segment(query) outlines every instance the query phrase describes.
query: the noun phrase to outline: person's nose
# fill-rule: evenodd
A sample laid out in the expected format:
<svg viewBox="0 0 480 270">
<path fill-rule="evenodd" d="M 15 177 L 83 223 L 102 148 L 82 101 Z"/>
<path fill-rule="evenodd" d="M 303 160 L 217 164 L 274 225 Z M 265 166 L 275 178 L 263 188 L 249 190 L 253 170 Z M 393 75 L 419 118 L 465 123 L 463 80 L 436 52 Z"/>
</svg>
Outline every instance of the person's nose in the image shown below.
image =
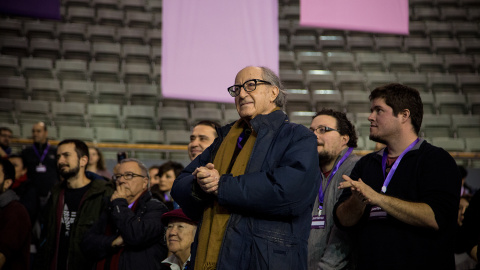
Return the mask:
<svg viewBox="0 0 480 270">
<path fill-rule="evenodd" d="M 368 116 L 367 120 L 368 118 L 368 121 L 373 122 L 374 120 L 374 112 L 370 112 L 372 113 Z"/>
<path fill-rule="evenodd" d="M 244 87 L 243 85 L 240 89 L 240 92 L 238 96 L 243 99 L 244 98 L 248 95 L 248 93 Z"/>
</svg>

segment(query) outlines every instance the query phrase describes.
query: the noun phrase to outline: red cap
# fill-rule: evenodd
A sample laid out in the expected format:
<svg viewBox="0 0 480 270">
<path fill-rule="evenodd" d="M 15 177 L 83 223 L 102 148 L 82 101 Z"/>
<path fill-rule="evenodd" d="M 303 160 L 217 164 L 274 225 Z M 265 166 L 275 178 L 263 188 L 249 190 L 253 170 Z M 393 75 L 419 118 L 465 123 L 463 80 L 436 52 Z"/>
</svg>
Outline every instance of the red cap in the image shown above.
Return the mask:
<svg viewBox="0 0 480 270">
<path fill-rule="evenodd" d="M 161 222 L 162 222 L 164 226 L 168 225 L 171 219 L 176 219 L 184 221 L 190 223 L 196 224 L 198 223 L 191 220 L 191 219 L 186 216 L 182 210 L 183 209 L 177 209 L 164 213 L 161 217 Z"/>
</svg>

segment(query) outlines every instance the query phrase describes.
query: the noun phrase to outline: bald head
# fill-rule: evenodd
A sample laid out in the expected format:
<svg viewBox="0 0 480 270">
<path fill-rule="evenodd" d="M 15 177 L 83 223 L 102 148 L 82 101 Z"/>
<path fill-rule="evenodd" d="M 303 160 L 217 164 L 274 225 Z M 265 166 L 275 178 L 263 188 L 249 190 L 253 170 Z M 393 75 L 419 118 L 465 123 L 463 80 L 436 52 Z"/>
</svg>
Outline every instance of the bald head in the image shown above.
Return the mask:
<svg viewBox="0 0 480 270">
<path fill-rule="evenodd" d="M 32 128 L 32 136 L 34 143 L 36 143 L 43 144 L 47 142 L 48 132 L 46 126 L 44 122 L 39 122 L 35 124 L 34 124 Z"/>
</svg>

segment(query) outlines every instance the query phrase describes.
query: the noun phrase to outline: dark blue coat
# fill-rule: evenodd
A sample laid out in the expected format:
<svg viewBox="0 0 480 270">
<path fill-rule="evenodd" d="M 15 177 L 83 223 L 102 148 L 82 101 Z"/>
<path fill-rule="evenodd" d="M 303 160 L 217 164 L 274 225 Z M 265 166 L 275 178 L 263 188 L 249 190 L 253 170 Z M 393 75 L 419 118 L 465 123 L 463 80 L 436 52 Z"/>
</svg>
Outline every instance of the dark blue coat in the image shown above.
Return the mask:
<svg viewBox="0 0 480 270">
<path fill-rule="evenodd" d="M 307 244 L 311 223 L 311 212 L 318 189 L 320 174 L 318 160 L 316 136 L 302 125 L 290 123 L 284 112 L 278 110 L 267 115 L 257 115 L 250 123 L 258 135 L 244 175 L 234 177 L 230 174 L 222 175 L 219 181 L 218 198 L 219 204 L 227 208 L 231 214 L 222 244 L 216 269 L 307 269 Z M 191 174 L 197 168 L 213 161 L 216 151 L 234 123 L 217 130 L 218 137 L 209 148 L 208 148 L 188 166 L 174 182 L 171 194 L 187 215 L 196 220 L 201 220 L 204 208 L 216 198 L 202 191 Z M 194 243 L 192 254 L 193 266 L 196 247 Z"/>
</svg>

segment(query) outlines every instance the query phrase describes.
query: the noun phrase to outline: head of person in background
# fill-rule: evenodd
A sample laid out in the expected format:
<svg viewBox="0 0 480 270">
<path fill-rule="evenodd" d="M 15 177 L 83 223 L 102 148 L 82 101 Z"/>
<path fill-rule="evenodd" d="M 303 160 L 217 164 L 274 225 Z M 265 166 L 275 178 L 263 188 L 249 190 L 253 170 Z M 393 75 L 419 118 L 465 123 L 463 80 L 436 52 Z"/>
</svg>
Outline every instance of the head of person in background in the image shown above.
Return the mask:
<svg viewBox="0 0 480 270">
<path fill-rule="evenodd" d="M 181 209 L 176 209 L 162 215 L 162 223 L 167 227 L 165 235 L 168 249 L 171 254 L 168 258 L 161 262 L 162 264 L 170 265 L 170 269 L 185 269 L 190 260 L 191 250 L 191 245 L 194 240 L 197 227 L 197 223 L 193 221 L 185 215 Z"/>
<path fill-rule="evenodd" d="M 21 156 L 16 154 L 13 154 L 8 157 L 9 161 L 11 162 L 15 169 L 15 180 L 20 182 L 24 182 L 21 179 L 27 180 L 27 169 L 24 165 L 24 164 L 23 160 Z"/>
<path fill-rule="evenodd" d="M 465 181 L 468 175 L 468 172 L 464 166 L 459 165 L 458 168 L 459 171 L 461 176 L 461 196 L 469 194 L 473 194 L 471 187 L 468 186 Z"/>
<path fill-rule="evenodd" d="M 150 167 L 148 168 L 150 169 L 148 169 L 151 180 L 151 184 L 153 187 L 154 183 L 154 179 L 156 175 L 157 175 L 159 171 L 160 165 L 154 165 Z"/>
<path fill-rule="evenodd" d="M 32 138 L 34 143 L 42 145 L 46 143 L 47 143 L 48 135 L 47 127 L 46 126 L 44 122 L 39 122 L 35 124 L 34 124 L 32 128 Z"/>
<path fill-rule="evenodd" d="M 469 205 L 472 195 L 468 194 L 465 194 L 460 197 L 459 207 L 458 214 L 457 224 L 460 226 L 464 225 L 463 224 L 464 216 L 465 212 Z"/>
<path fill-rule="evenodd" d="M 324 109 L 314 115 L 310 128 L 317 137 L 317 149 L 319 156 L 320 167 L 321 167 L 323 173 L 330 171 L 340 153 L 345 149 L 349 147 L 356 148 L 357 146 L 357 137 L 354 126 L 347 118 L 345 113 L 328 109 Z"/>
<path fill-rule="evenodd" d="M 116 190 L 112 196 L 111 200 L 119 198 L 123 198 L 130 204 L 136 201 L 150 186 L 150 177 L 148 173 L 148 170 L 144 164 L 138 160 L 133 158 L 127 158 L 120 161 L 118 169 L 118 173 L 113 176 L 115 182 L 117 187 Z"/>
<path fill-rule="evenodd" d="M 179 207 L 173 200 L 170 194 L 171 189 L 174 181 L 184 168 L 184 166 L 178 162 L 168 161 L 160 166 L 157 175 L 151 177 L 151 191 L 153 195 L 160 200 L 166 205 L 169 210 L 173 210 L 174 209 Z"/>
<path fill-rule="evenodd" d="M 10 146 L 13 133 L 11 129 L 7 127 L 0 127 L 0 158 L 4 158 L 9 157 L 7 156 L 11 154 L 11 148 Z"/>
<path fill-rule="evenodd" d="M 151 185 L 157 185 L 159 186 L 159 190 L 164 193 L 170 191 L 172 187 L 173 183 L 173 182 L 179 174 L 180 174 L 184 167 L 181 163 L 176 162 L 172 161 L 169 161 L 159 166 L 158 172 L 153 178 L 151 182 Z"/>
<path fill-rule="evenodd" d="M 111 174 L 106 168 L 106 166 L 104 158 L 102 153 L 98 148 L 94 147 L 90 147 L 88 148 L 89 152 L 89 161 L 88 165 L 87 170 L 93 172 L 106 178 L 111 179 Z"/>
<path fill-rule="evenodd" d="M 194 127 L 191 135 L 190 136 L 190 142 L 188 145 L 188 153 L 190 160 L 194 159 L 203 152 L 206 148 L 212 144 L 214 140 L 217 136 L 216 128 L 220 128 L 219 124 L 213 121 L 204 120 L 197 123 Z"/>
</svg>

